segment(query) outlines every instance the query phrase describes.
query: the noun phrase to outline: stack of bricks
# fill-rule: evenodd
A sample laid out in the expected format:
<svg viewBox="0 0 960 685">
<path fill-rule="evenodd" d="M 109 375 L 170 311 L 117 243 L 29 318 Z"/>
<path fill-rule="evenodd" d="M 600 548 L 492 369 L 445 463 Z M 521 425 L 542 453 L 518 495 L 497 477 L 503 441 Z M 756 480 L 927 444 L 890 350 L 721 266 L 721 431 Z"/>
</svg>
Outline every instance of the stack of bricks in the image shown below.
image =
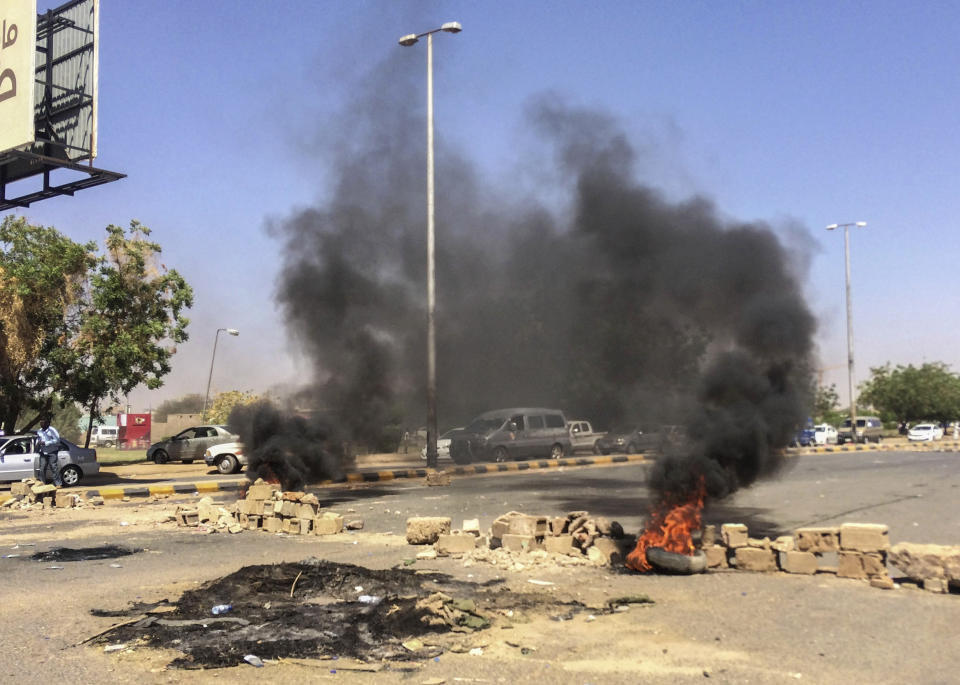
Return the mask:
<svg viewBox="0 0 960 685">
<path fill-rule="evenodd" d="M 301 492 L 282 492 L 277 485 L 259 479 L 248 487 L 245 498 L 238 501 L 230 509 L 215 506 L 210 498 L 201 499 L 196 508 L 178 508 L 176 514 L 177 523 L 182 526 L 195 526 L 206 523 L 235 532 L 245 529 L 266 531 L 271 533 L 331 535 L 343 532 L 344 521 L 342 516 L 330 511 L 321 511 L 317 496 Z"/>
<path fill-rule="evenodd" d="M 757 571 L 780 571 L 799 574 L 834 573 L 839 577 L 869 580 L 875 587 L 892 588 L 893 584 L 887 573 L 887 557 L 890 548 L 887 525 L 846 523 L 840 526 L 799 528 L 792 535 L 779 537 L 772 541 L 768 538 L 759 539 L 749 537 L 747 526 L 740 524 L 725 524 L 721 526 L 719 540 L 714 526 L 705 526 L 701 545 L 707 557 L 708 568 L 726 568 L 732 566 L 740 570 Z M 836 556 L 836 566 L 829 563 Z"/>
<path fill-rule="evenodd" d="M 10 491 L 11 497 L 3 503 L 4 507 L 25 509 L 32 508 L 72 508 L 82 506 L 85 502 L 80 494 L 64 491 L 51 484 L 44 484 L 36 479 L 26 479 L 11 484 Z"/>
<path fill-rule="evenodd" d="M 624 537 L 622 526 L 603 517 L 591 517 L 587 511 L 574 511 L 559 517 L 535 516 L 512 511 L 497 518 L 492 524 L 490 534 L 490 546 L 518 552 L 538 550 L 575 557 L 585 556 L 597 565 L 616 565 L 621 563 L 634 542 Z"/>
</svg>

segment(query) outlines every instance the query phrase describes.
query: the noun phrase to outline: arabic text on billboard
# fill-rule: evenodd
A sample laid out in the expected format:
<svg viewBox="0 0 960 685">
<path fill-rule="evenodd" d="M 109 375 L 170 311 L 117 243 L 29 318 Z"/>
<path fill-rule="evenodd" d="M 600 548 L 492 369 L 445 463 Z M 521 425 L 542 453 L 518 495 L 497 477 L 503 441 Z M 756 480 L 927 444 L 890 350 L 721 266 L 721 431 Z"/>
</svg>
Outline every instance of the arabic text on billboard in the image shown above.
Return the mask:
<svg viewBox="0 0 960 685">
<path fill-rule="evenodd" d="M 0 5 L 0 152 L 31 143 L 34 139 L 34 81 L 36 46 L 36 0 L 4 0 Z"/>
</svg>

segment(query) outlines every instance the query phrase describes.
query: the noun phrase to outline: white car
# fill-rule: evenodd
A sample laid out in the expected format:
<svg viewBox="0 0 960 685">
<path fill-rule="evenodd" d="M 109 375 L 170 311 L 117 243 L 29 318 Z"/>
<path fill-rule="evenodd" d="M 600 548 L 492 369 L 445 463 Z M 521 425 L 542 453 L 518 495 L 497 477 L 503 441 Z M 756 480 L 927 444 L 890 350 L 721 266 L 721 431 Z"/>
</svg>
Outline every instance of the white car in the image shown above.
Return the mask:
<svg viewBox="0 0 960 685">
<path fill-rule="evenodd" d="M 816 445 L 837 444 L 838 440 L 838 432 L 836 428 L 828 424 L 819 424 L 814 426 L 814 440 Z"/>
<path fill-rule="evenodd" d="M 206 449 L 203 456 L 205 463 L 209 466 L 215 466 L 221 474 L 229 474 L 238 473 L 247 463 L 242 446 L 238 441 L 219 444 Z"/>
<path fill-rule="evenodd" d="M 943 431 L 940 426 L 932 423 L 920 423 L 909 429 L 908 436 L 908 440 L 913 441 L 932 441 L 941 439 L 943 436 Z"/>
<path fill-rule="evenodd" d="M 17 481 L 26 478 L 40 477 L 39 441 L 34 433 L 0 437 L 0 481 Z M 63 483 L 68 487 L 77 485 L 84 477 L 99 473 L 100 467 L 95 449 L 80 447 L 65 438 L 61 438 L 57 459 L 57 463 Z"/>
<path fill-rule="evenodd" d="M 443 459 L 450 459 L 450 447 L 452 437 L 460 431 L 464 430 L 463 427 L 458 427 L 450 430 L 441 435 L 437 441 L 438 460 Z M 422 448 L 420 454 L 422 459 L 427 460 L 426 447 Z"/>
</svg>

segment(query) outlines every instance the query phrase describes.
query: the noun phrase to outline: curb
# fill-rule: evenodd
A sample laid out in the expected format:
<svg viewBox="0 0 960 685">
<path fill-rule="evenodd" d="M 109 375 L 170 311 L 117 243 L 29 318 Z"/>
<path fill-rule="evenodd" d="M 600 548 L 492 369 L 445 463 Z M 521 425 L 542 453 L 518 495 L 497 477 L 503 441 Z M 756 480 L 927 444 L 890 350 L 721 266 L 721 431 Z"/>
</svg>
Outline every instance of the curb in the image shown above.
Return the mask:
<svg viewBox="0 0 960 685">
<path fill-rule="evenodd" d="M 787 448 L 786 452 L 793 455 L 818 454 L 846 452 L 886 451 L 909 452 L 960 452 L 960 442 L 953 442 L 944 444 L 920 443 L 898 444 L 894 445 L 884 444 L 857 444 L 850 446 L 833 446 L 810 448 Z"/>
<path fill-rule="evenodd" d="M 99 496 L 106 500 L 121 500 L 126 497 L 148 497 L 156 495 L 191 494 L 205 494 L 240 490 L 249 484 L 249 480 L 244 478 L 226 481 L 205 481 L 189 483 L 162 484 L 145 487 L 133 486 L 110 486 L 80 492 L 87 498 Z M 617 455 L 517 462 L 496 463 L 449 467 L 442 470 L 453 475 L 469 475 L 547 469 L 572 466 L 604 465 L 626 463 L 641 463 L 647 461 L 643 455 Z M 361 483 L 382 482 L 403 479 L 423 478 L 437 470 L 426 468 L 405 469 L 353 472 L 346 474 L 345 483 Z M 10 495 L 0 495 L 0 505 L 10 499 Z M 319 482 L 318 485 L 332 485 L 334 481 Z"/>
</svg>

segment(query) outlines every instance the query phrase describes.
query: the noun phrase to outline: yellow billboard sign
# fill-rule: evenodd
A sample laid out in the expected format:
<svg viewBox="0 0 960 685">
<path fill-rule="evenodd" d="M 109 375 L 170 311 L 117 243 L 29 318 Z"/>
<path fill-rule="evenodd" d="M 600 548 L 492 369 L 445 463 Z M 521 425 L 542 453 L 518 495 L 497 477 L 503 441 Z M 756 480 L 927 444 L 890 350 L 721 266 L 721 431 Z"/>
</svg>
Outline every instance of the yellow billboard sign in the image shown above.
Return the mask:
<svg viewBox="0 0 960 685">
<path fill-rule="evenodd" d="M 0 152 L 32 143 L 35 136 L 34 120 L 36 35 L 36 0 L 3 0 L 0 4 Z"/>
</svg>

